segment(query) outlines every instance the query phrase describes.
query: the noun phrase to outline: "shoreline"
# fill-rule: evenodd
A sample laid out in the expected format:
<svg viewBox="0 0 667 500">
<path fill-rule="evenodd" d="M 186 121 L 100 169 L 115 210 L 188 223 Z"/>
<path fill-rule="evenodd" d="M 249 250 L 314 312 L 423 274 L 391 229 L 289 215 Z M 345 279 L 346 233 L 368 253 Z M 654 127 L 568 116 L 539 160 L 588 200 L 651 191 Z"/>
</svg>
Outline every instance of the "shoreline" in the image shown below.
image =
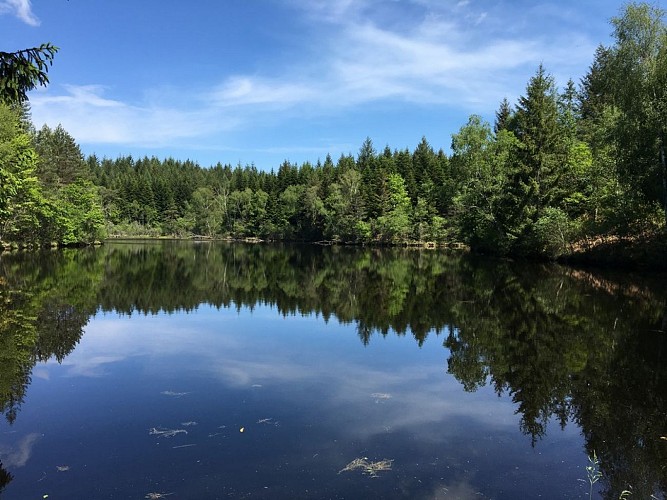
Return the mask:
<svg viewBox="0 0 667 500">
<path fill-rule="evenodd" d="M 24 244 L 0 242 L 0 254 L 14 252 L 52 250 L 63 248 L 82 248 L 102 245 L 108 242 L 151 242 L 164 241 L 221 242 L 250 244 L 279 243 L 330 246 L 390 248 L 406 248 L 418 250 L 451 250 L 471 253 L 492 258 L 506 258 L 519 261 L 537 261 L 557 263 L 575 268 L 598 269 L 616 269 L 620 271 L 654 272 L 667 274 L 667 235 L 663 230 L 652 234 L 631 238 L 602 238 L 588 245 L 579 245 L 566 254 L 554 259 L 508 255 L 498 256 L 477 252 L 461 242 L 408 241 L 400 243 L 374 242 L 363 243 L 327 240 L 317 241 L 287 240 L 253 237 L 236 238 L 228 237 L 210 237 L 197 235 L 188 237 L 141 235 L 115 236 L 91 243 L 61 246 L 53 244 L 47 245 Z"/>
</svg>

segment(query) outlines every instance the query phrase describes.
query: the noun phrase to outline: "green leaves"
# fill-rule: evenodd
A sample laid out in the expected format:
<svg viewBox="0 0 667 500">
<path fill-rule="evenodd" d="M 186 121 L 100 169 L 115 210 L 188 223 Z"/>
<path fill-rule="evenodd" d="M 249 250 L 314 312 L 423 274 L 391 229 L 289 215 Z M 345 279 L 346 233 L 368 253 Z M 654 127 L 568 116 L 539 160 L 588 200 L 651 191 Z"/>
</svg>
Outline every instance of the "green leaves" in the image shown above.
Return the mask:
<svg viewBox="0 0 667 500">
<path fill-rule="evenodd" d="M 620 115 L 614 124 L 613 135 L 618 154 L 619 176 L 623 183 L 641 203 L 641 197 L 648 203 L 660 203 L 667 219 L 667 164 L 665 160 L 665 153 L 667 138 L 667 27 L 663 21 L 665 13 L 662 9 L 643 3 L 630 3 L 626 7 L 620 16 L 613 19 L 615 44 L 607 50 L 607 56 L 599 66 L 602 80 L 606 82 L 609 103 L 618 109 Z"/>
<path fill-rule="evenodd" d="M 42 197 L 35 173 L 37 158 L 28 135 L 22 132 L 17 114 L 7 106 L 0 103 L 0 240 L 10 241 L 15 239 L 21 235 L 28 240 L 33 235 L 38 224 L 36 217 L 36 207 L 41 203 Z"/>
<path fill-rule="evenodd" d="M 59 49 L 48 42 L 39 46 L 10 53 L 6 52 L 0 52 L 0 101 L 8 104 L 21 103 L 27 100 L 27 92 L 34 89 L 37 85 L 45 86 L 49 83 L 48 71 L 53 59 Z"/>
</svg>

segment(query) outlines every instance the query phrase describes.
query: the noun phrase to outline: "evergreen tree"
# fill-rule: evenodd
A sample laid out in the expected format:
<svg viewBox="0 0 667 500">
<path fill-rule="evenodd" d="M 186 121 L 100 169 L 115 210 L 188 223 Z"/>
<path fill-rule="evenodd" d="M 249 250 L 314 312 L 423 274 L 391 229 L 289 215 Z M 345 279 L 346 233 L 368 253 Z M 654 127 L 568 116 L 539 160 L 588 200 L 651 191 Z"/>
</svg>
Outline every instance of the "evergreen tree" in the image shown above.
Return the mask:
<svg viewBox="0 0 667 500">
<path fill-rule="evenodd" d="M 72 136 L 59 124 L 54 130 L 45 125 L 35 135 L 35 148 L 39 156 L 39 160 L 37 172 L 41 182 L 49 191 L 53 191 L 80 179 L 90 180 L 90 172 L 79 147 Z"/>
<path fill-rule="evenodd" d="M 494 133 L 497 134 L 502 130 L 507 130 L 510 126 L 510 122 L 512 115 L 512 111 L 511 106 L 507 98 L 503 98 L 499 107 L 495 114 Z"/>
<path fill-rule="evenodd" d="M 415 177 L 413 157 L 408 148 L 406 148 L 394 154 L 395 157 L 396 173 L 402 177 L 405 183 L 408 194 L 410 196 L 411 202 L 416 203 L 417 196 L 418 192 Z"/>
<path fill-rule="evenodd" d="M 53 59 L 59 49 L 48 42 L 39 46 L 12 52 L 0 52 L 0 102 L 7 104 L 21 103 L 27 100 L 27 92 L 37 87 L 37 85 L 45 86 L 49 83 L 48 71 Z"/>
<path fill-rule="evenodd" d="M 516 243 L 515 251 L 531 253 L 538 252 L 540 244 L 535 241 L 534 225 L 548 207 L 558 207 L 564 194 L 558 189 L 563 176 L 567 158 L 567 145 L 560 120 L 557 94 L 553 77 L 547 74 L 544 67 L 540 65 L 536 73 L 530 80 L 526 89 L 526 95 L 520 97 L 512 130 L 522 145 L 518 151 L 512 181 L 506 202 L 506 208 L 510 214 L 508 231 Z"/>
</svg>

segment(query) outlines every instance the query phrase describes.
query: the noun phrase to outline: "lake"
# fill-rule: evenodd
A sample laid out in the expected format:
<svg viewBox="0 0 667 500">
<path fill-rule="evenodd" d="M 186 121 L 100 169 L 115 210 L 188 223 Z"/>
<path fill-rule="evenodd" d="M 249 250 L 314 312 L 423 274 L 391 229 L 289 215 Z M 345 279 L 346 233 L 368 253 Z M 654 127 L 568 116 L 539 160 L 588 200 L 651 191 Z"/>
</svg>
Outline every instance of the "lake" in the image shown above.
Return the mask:
<svg viewBox="0 0 667 500">
<path fill-rule="evenodd" d="M 424 250 L 178 242 L 116 242 L 98 248 L 52 251 L 41 254 L 2 254 L 0 268 L 0 498 L 19 499 L 412 498 L 421 499 L 618 498 L 625 489 L 635 498 L 664 498 L 667 491 L 667 295 L 664 278 L 577 269 Z"/>
</svg>

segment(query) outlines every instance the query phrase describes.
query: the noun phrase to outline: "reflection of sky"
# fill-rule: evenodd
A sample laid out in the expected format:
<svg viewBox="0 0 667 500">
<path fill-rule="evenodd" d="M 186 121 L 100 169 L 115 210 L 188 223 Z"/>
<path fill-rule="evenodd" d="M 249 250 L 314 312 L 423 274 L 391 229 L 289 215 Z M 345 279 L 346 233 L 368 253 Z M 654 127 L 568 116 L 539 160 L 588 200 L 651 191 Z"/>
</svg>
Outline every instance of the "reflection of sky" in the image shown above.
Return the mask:
<svg viewBox="0 0 667 500">
<path fill-rule="evenodd" d="M 233 497 L 243 485 L 255 484 L 258 475 L 269 487 L 268 498 L 300 497 L 287 485 L 302 484 L 305 476 L 320 483 L 317 496 L 327 496 L 369 485 L 361 474 L 338 473 L 352 458 L 393 458 L 395 471 L 383 473 L 387 480 L 374 484 L 370 497 L 400 497 L 396 491 L 427 498 L 511 498 L 498 492 L 522 492 L 527 480 L 536 491 L 552 492 L 565 475 L 572 488 L 579 488 L 580 464 L 585 465 L 578 429 L 572 424 L 563 433 L 555 425 L 535 450 L 530 447 L 530 439 L 520 434 L 516 408 L 507 397 L 499 397 L 488 387 L 466 394 L 458 382 L 446 373 L 448 350 L 443 347 L 443 338 L 432 334 L 420 348 L 411 336 L 377 335 L 364 347 L 353 325 L 342 325 L 311 316 L 282 316 L 268 306 L 237 310 L 203 306 L 191 314 L 131 315 L 100 314 L 90 320 L 79 346 L 59 365 L 53 361 L 36 367 L 34 381 L 15 428 L 22 432 L 44 433 L 33 459 L 36 468 L 51 468 L 69 462 L 88 467 L 89 476 L 78 479 L 101 481 L 93 465 L 113 470 L 118 480 L 138 473 L 163 478 L 158 484 L 168 484 L 176 473 L 188 478 L 189 496 L 203 495 L 215 477 L 226 483 Z M 180 428 L 189 420 L 199 424 L 169 440 L 148 436 L 148 428 Z M 160 475 L 159 467 L 174 468 L 176 452 L 191 459 L 168 478 Z M 17 477 L 8 491 L 31 491 L 30 480 L 40 473 L 36 470 L 24 479 Z M 73 464 L 70 476 L 57 475 L 60 480 L 74 480 L 77 468 Z M 184 489 L 183 478 L 172 486 Z M 12 449 L 21 449 L 21 444 L 14 441 Z M 63 482 L 63 492 L 72 485 Z"/>
<path fill-rule="evenodd" d="M 183 317 L 172 315 L 117 317 L 109 314 L 100 316 L 90 322 L 80 345 L 63 363 L 69 376 L 104 376 L 108 365 L 132 357 L 143 357 L 152 371 L 160 371 L 164 363 L 173 369 L 203 372 L 231 387 L 270 386 L 326 381 L 333 389 L 328 400 L 320 403 L 333 407 L 358 405 L 377 401 L 371 395 L 375 393 L 390 394 L 390 399 L 378 401 L 389 423 L 394 427 L 439 421 L 448 416 L 471 416 L 493 427 L 515 427 L 514 409 L 508 401 L 488 397 L 488 390 L 482 390 L 483 396 L 469 395 L 464 406 L 460 401 L 461 385 L 446 373 L 447 349 L 441 346 L 444 339 L 433 337 L 420 349 L 411 337 L 375 336 L 366 348 L 352 332 L 353 325 L 327 324 L 312 316 L 299 316 L 296 322 L 278 315 L 268 308 L 256 308 L 252 311 L 219 310 L 203 306 L 195 313 Z"/>
<path fill-rule="evenodd" d="M 21 467 L 25 466 L 31 456 L 34 444 L 36 443 L 40 436 L 38 433 L 30 433 L 19 440 L 15 446 L 1 445 L 0 443 L 0 460 L 5 467 Z"/>
</svg>

